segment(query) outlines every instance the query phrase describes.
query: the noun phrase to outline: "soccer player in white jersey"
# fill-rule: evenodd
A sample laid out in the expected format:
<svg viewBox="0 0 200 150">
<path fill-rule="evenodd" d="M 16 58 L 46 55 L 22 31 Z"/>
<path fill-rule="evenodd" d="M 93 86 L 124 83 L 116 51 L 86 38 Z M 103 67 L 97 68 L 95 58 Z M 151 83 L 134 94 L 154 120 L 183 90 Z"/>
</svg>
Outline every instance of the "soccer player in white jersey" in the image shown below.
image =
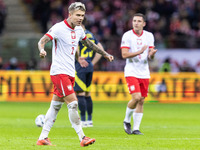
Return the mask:
<svg viewBox="0 0 200 150">
<path fill-rule="evenodd" d="M 40 57 L 44 58 L 47 54 L 44 49 L 46 43 L 52 40 L 53 44 L 52 51 L 52 63 L 51 67 L 50 72 L 51 79 L 54 85 L 54 90 L 53 97 L 51 102 L 50 107 L 47 112 L 45 118 L 45 122 L 41 133 L 37 142 L 37 145 L 52 145 L 48 137 L 49 132 L 55 121 L 58 113 L 64 102 L 67 104 L 68 110 L 69 119 L 79 138 L 81 146 L 86 146 L 95 142 L 95 140 L 85 136 L 80 123 L 80 118 L 78 114 L 77 107 L 78 105 L 77 98 L 73 89 L 74 82 L 75 78 L 75 55 L 79 40 L 84 43 L 83 44 L 104 56 L 108 61 L 113 61 L 114 57 L 103 50 L 87 38 L 82 27 L 80 26 L 84 18 L 86 9 L 85 10 L 85 5 L 80 2 L 75 2 L 70 5 L 68 9 L 69 13 L 68 18 L 61 22 L 56 24 L 42 37 L 38 43 L 38 47 L 40 52 Z"/>
<path fill-rule="evenodd" d="M 147 31 L 143 30 L 143 29 L 146 24 L 145 20 L 145 16 L 142 14 L 138 13 L 133 16 L 132 24 L 134 29 L 125 32 L 122 38 L 121 45 L 121 49 L 122 57 L 127 60 L 126 61 L 124 72 L 126 80 L 129 90 L 129 92 L 132 96 L 132 98 L 128 103 L 126 110 L 125 118 L 123 123 L 124 125 L 124 129 L 127 134 L 133 134 L 140 135 L 142 134 L 139 129 L 140 125 L 143 115 L 143 105 L 145 97 L 147 97 L 149 83 L 150 73 L 148 63 L 148 59 L 153 59 L 155 54 L 157 51 L 154 47 L 154 38 L 153 34 Z M 133 127 L 133 131 L 131 128 L 131 118 L 133 115 L 133 120 L 134 122 Z"/>
</svg>

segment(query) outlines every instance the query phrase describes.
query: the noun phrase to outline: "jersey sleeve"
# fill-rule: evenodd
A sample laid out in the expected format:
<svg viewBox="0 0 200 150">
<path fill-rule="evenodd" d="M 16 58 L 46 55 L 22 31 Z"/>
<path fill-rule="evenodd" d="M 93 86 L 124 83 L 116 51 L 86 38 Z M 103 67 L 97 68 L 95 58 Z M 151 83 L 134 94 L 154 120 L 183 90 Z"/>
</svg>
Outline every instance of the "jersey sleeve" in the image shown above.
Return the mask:
<svg viewBox="0 0 200 150">
<path fill-rule="evenodd" d="M 55 26 L 52 26 L 49 30 L 45 35 L 46 35 L 52 40 L 56 38 L 57 38 L 58 32 L 59 31 L 57 27 L 57 25 L 53 25 Z"/>
<path fill-rule="evenodd" d="M 149 48 L 153 48 L 154 46 L 154 37 L 152 33 L 151 33 L 149 37 Z"/>
<path fill-rule="evenodd" d="M 85 33 L 82 27 L 81 26 L 81 31 L 82 33 L 80 38 L 79 41 L 85 40 L 87 38 Z"/>
<path fill-rule="evenodd" d="M 120 46 L 121 50 L 123 48 L 128 48 L 129 50 L 130 46 L 130 43 L 128 37 L 129 36 L 125 33 L 122 37 L 121 44 L 121 48 Z"/>
</svg>

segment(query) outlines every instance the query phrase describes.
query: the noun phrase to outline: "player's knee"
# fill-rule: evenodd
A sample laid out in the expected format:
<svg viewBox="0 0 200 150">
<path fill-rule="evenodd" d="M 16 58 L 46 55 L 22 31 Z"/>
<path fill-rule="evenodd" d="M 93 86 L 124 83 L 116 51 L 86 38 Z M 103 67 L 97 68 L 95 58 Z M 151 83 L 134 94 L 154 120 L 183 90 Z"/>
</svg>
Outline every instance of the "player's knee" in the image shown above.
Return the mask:
<svg viewBox="0 0 200 150">
<path fill-rule="evenodd" d="M 139 95 L 135 95 L 133 99 L 134 101 L 139 102 L 140 102 L 142 97 Z"/>
<path fill-rule="evenodd" d="M 144 100 L 140 100 L 138 103 L 139 105 L 143 105 L 144 104 Z"/>
<path fill-rule="evenodd" d="M 73 127 L 75 125 L 80 125 L 80 120 L 77 109 L 78 105 L 78 102 L 76 101 L 74 101 L 72 102 L 67 105 L 69 114 L 69 117 Z"/>
<path fill-rule="evenodd" d="M 143 105 L 144 103 L 144 96 L 143 98 L 142 96 L 138 102 L 139 105 Z"/>
<path fill-rule="evenodd" d="M 52 105 L 53 108 L 57 111 L 59 111 L 63 104 L 63 102 L 57 101 L 52 101 L 51 105 Z"/>
<path fill-rule="evenodd" d="M 67 105 L 68 109 L 73 109 L 77 110 L 78 104 L 78 102 L 77 101 L 73 101 Z"/>
</svg>

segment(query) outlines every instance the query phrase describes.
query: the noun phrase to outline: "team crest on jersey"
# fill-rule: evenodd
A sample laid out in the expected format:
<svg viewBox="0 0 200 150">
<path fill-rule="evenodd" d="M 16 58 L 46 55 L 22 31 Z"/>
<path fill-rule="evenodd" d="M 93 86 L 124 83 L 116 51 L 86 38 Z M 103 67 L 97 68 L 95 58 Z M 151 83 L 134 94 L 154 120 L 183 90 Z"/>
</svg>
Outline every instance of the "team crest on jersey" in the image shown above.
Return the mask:
<svg viewBox="0 0 200 150">
<path fill-rule="evenodd" d="M 142 45 L 142 39 L 137 39 L 137 45 Z"/>
<path fill-rule="evenodd" d="M 70 92 L 72 90 L 72 86 L 70 85 L 67 86 L 67 87 Z"/>
<path fill-rule="evenodd" d="M 72 39 L 76 39 L 76 36 L 75 31 L 71 31 L 71 37 Z"/>
</svg>

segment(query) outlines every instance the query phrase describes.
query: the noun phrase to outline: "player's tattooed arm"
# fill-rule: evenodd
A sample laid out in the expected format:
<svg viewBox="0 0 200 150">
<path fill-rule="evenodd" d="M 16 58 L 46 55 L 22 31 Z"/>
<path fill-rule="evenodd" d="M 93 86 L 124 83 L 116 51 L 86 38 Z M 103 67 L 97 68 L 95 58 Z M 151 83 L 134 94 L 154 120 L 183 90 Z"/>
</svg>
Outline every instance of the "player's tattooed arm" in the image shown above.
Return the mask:
<svg viewBox="0 0 200 150">
<path fill-rule="evenodd" d="M 99 47 L 94 43 L 87 38 L 86 39 L 82 41 L 82 45 L 83 44 L 90 49 L 93 50 L 98 53 L 102 55 L 109 61 L 113 61 L 114 59 L 114 57 L 113 56 L 109 54 L 105 51 Z"/>
<path fill-rule="evenodd" d="M 81 42 L 90 49 L 91 49 L 100 54 L 104 56 L 109 54 L 103 50 L 95 44 L 90 40 L 87 38 Z"/>
<path fill-rule="evenodd" d="M 38 44 L 38 48 L 40 52 L 40 57 L 43 58 L 47 55 L 46 51 L 44 50 L 45 44 L 49 42 L 51 39 L 46 35 L 45 35 L 39 40 Z"/>
<path fill-rule="evenodd" d="M 39 40 L 38 44 L 38 48 L 40 52 L 42 49 L 44 49 L 46 43 L 48 43 L 51 39 L 46 35 L 45 35 Z"/>
</svg>

